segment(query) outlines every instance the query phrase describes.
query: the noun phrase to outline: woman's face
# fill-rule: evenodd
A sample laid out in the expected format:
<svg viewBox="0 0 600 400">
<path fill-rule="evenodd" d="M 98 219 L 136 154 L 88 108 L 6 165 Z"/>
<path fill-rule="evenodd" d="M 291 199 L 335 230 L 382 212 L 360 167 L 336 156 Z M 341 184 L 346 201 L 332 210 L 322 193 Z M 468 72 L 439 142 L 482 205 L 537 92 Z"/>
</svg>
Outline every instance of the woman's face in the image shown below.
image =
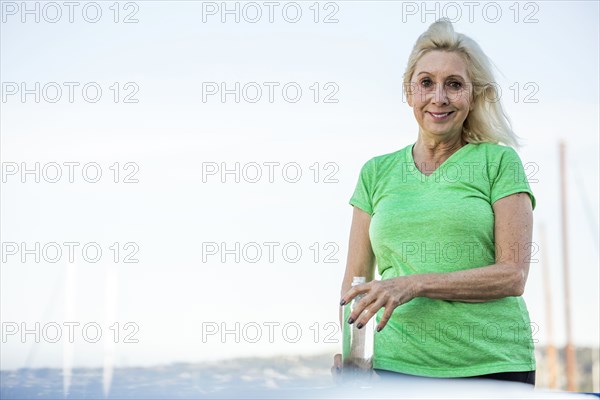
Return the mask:
<svg viewBox="0 0 600 400">
<path fill-rule="evenodd" d="M 416 65 L 415 71 L 411 79 L 411 87 L 408 96 L 408 103 L 413 109 L 414 114 L 419 124 L 421 134 L 447 140 L 461 135 L 463 124 L 471 108 L 471 87 L 468 77 L 466 64 L 463 58 L 457 53 L 441 51 L 432 51 L 422 56 Z"/>
</svg>

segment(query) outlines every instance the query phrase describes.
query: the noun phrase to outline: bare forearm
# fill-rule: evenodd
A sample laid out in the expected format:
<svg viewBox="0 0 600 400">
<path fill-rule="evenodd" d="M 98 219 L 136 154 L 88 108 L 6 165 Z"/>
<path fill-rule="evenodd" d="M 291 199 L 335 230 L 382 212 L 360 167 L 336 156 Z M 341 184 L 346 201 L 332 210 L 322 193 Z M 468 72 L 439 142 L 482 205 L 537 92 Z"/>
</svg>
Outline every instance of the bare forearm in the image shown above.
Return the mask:
<svg viewBox="0 0 600 400">
<path fill-rule="evenodd" d="M 507 264 L 494 264 L 489 266 L 446 273 L 437 273 L 413 275 L 411 277 L 415 286 L 416 297 L 425 297 L 444 300 L 477 302 L 498 299 L 509 296 L 520 296 L 523 292 L 525 278 L 520 268 Z"/>
<path fill-rule="evenodd" d="M 349 247 L 345 272 L 341 287 L 341 294 L 342 296 L 351 288 L 353 277 L 358 276 L 366 277 L 366 281 L 371 281 L 374 276 L 375 256 L 372 249 L 369 236 L 370 215 L 360 209 L 355 207 L 353 211 L 352 223 L 349 240 Z M 340 307 L 339 313 L 340 323 L 340 327 L 343 326 L 342 321 L 342 308 Z"/>
</svg>

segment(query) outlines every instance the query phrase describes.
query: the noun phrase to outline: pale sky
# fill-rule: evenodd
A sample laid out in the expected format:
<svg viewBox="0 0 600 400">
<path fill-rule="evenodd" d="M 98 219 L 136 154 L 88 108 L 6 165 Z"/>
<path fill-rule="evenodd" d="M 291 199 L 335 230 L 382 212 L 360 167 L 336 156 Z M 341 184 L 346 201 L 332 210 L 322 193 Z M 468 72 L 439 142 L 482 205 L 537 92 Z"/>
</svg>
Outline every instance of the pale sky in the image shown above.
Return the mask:
<svg viewBox="0 0 600 400">
<path fill-rule="evenodd" d="M 240 21 L 219 9 L 221 2 L 137 2 L 115 11 L 111 2 L 98 2 L 102 14 L 94 24 L 95 8 L 75 8 L 71 24 L 66 6 L 56 24 L 56 10 L 40 5 L 40 22 L 20 10 L 21 2 L 2 2 L 0 69 L 2 85 L 0 155 L 6 178 L 1 191 L 1 242 L 27 245 L 78 242 L 74 264 L 68 263 L 67 246 L 60 261 L 21 261 L 20 255 L 7 255 L 1 266 L 1 321 L 33 328 L 36 321 L 50 330 L 53 322 L 99 323 L 103 331 L 102 341 L 88 344 L 75 329 L 75 366 L 102 366 L 106 343 L 120 323 L 114 361 L 121 366 L 204 360 L 241 356 L 336 352 L 337 303 L 346 258 L 351 209 L 348 204 L 362 164 L 374 156 L 395 151 L 417 140 L 418 126 L 401 93 L 401 79 L 413 43 L 437 17 L 420 9 L 422 3 L 348 1 L 279 3 L 269 23 L 269 8 L 260 2 L 261 20 L 252 24 L 256 9 L 239 2 Z M 576 345 L 599 345 L 598 207 L 599 34 L 597 2 L 524 2 L 479 3 L 469 21 L 469 8 L 464 2 L 438 3 L 455 20 L 455 30 L 475 38 L 497 67 L 503 105 L 524 145 L 518 152 L 537 183 L 530 182 L 536 198 L 534 241 L 541 244 L 540 226 L 546 226 L 545 256 L 552 288 L 554 342 L 564 344 L 558 155 L 558 140 L 567 142 L 570 257 L 573 335 Z M 2 345 L 1 369 L 62 365 L 64 339 L 54 344 L 27 336 L 24 344 L 13 334 Z M 532 321 L 541 328 L 534 335 L 542 344 L 549 340 L 540 265 L 532 264 L 525 296 Z M 234 248 L 237 241 L 247 251 L 238 264 L 231 255 L 222 263 L 219 254 L 202 259 L 203 242 Z M 64 176 L 56 183 L 8 174 L 13 166 L 33 168 L 38 161 L 51 181 L 57 162 Z M 203 162 L 232 169 L 237 161 L 247 174 L 237 184 L 229 174 L 224 183 L 213 174 L 202 180 Z M 203 85 L 220 88 L 221 81 L 231 90 L 240 82 L 240 103 L 230 93 L 222 103 L 218 94 L 202 102 Z M 97 264 L 85 261 L 80 250 L 86 243 L 97 243 L 103 253 Z M 138 324 L 137 343 L 124 343 L 126 322 Z M 90 184 L 83 179 L 82 166 L 91 162 L 86 179 L 99 167 L 101 180 Z M 258 165 L 263 176 L 257 183 L 250 183 Z M 40 103 L 35 102 L 35 82 L 40 82 Z M 74 183 L 68 181 L 68 165 L 74 165 Z M 264 336 L 251 344 L 257 325 Z M 221 327 L 234 331 L 220 340 Z M 257 245 L 264 254 L 252 263 Z M 122 262 L 130 253 L 139 263 Z M 21 89 L 34 90 L 21 101 Z M 273 183 L 268 181 L 269 164 L 273 166 Z M 303 251 L 297 262 L 292 262 L 297 248 Z M 299 87 L 302 92 L 296 103 L 291 101 Z M 259 87 L 263 97 L 251 103 Z M 297 183 L 291 183 L 299 169 L 302 174 Z M 138 23 L 122 23 L 126 15 Z M 271 263 L 268 245 L 275 249 Z M 69 292 L 68 277 L 76 284 Z M 100 87 L 98 102 L 91 102 Z"/>
</svg>

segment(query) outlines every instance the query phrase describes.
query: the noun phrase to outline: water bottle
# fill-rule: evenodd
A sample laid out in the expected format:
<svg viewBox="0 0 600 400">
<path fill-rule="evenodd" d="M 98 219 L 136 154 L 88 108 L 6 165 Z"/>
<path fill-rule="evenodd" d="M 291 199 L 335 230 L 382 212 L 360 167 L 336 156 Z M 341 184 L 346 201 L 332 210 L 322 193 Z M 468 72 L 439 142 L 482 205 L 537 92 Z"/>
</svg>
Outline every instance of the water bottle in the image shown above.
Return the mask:
<svg viewBox="0 0 600 400">
<path fill-rule="evenodd" d="M 343 367 L 342 372 L 344 379 L 362 382 L 368 381 L 372 373 L 372 365 L 375 316 L 370 319 L 367 324 L 360 329 L 357 328 L 357 323 L 349 324 L 348 320 L 357 303 L 361 300 L 364 295 L 357 295 L 349 304 L 344 305 L 343 320 L 343 346 L 342 355 Z M 352 287 L 366 283 L 366 277 L 353 277 Z"/>
</svg>

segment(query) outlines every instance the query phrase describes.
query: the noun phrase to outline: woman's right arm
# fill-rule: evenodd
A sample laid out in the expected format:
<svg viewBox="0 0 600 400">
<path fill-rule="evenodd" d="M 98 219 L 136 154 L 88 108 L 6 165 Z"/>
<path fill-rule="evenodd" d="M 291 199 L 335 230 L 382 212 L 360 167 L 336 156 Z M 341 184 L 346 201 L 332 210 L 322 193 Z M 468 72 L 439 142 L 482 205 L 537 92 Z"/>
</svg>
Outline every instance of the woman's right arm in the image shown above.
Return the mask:
<svg viewBox="0 0 600 400">
<path fill-rule="evenodd" d="M 349 240 L 348 253 L 345 272 L 341 288 L 341 295 L 344 295 L 351 287 L 352 281 L 354 276 L 362 276 L 366 277 L 367 282 L 373 280 L 375 268 L 375 257 L 371 245 L 369 234 L 369 229 L 371 218 L 369 214 L 357 207 L 354 207 Z M 338 376 L 342 368 L 342 355 L 337 353 L 334 357 L 334 364 L 331 370 L 334 379 Z M 343 307 L 339 307 L 339 313 L 340 329 L 343 329 L 342 317 L 343 313 Z"/>
<path fill-rule="evenodd" d="M 375 268 L 375 257 L 371 245 L 369 234 L 369 229 L 371 218 L 369 214 L 357 207 L 353 207 L 353 214 L 350 232 L 347 261 L 345 272 L 341 288 L 341 297 L 351 288 L 353 277 L 358 276 L 362 276 L 366 277 L 367 282 L 373 280 Z M 339 311 L 340 325 L 340 329 L 342 326 L 342 308 L 341 306 Z"/>
</svg>

